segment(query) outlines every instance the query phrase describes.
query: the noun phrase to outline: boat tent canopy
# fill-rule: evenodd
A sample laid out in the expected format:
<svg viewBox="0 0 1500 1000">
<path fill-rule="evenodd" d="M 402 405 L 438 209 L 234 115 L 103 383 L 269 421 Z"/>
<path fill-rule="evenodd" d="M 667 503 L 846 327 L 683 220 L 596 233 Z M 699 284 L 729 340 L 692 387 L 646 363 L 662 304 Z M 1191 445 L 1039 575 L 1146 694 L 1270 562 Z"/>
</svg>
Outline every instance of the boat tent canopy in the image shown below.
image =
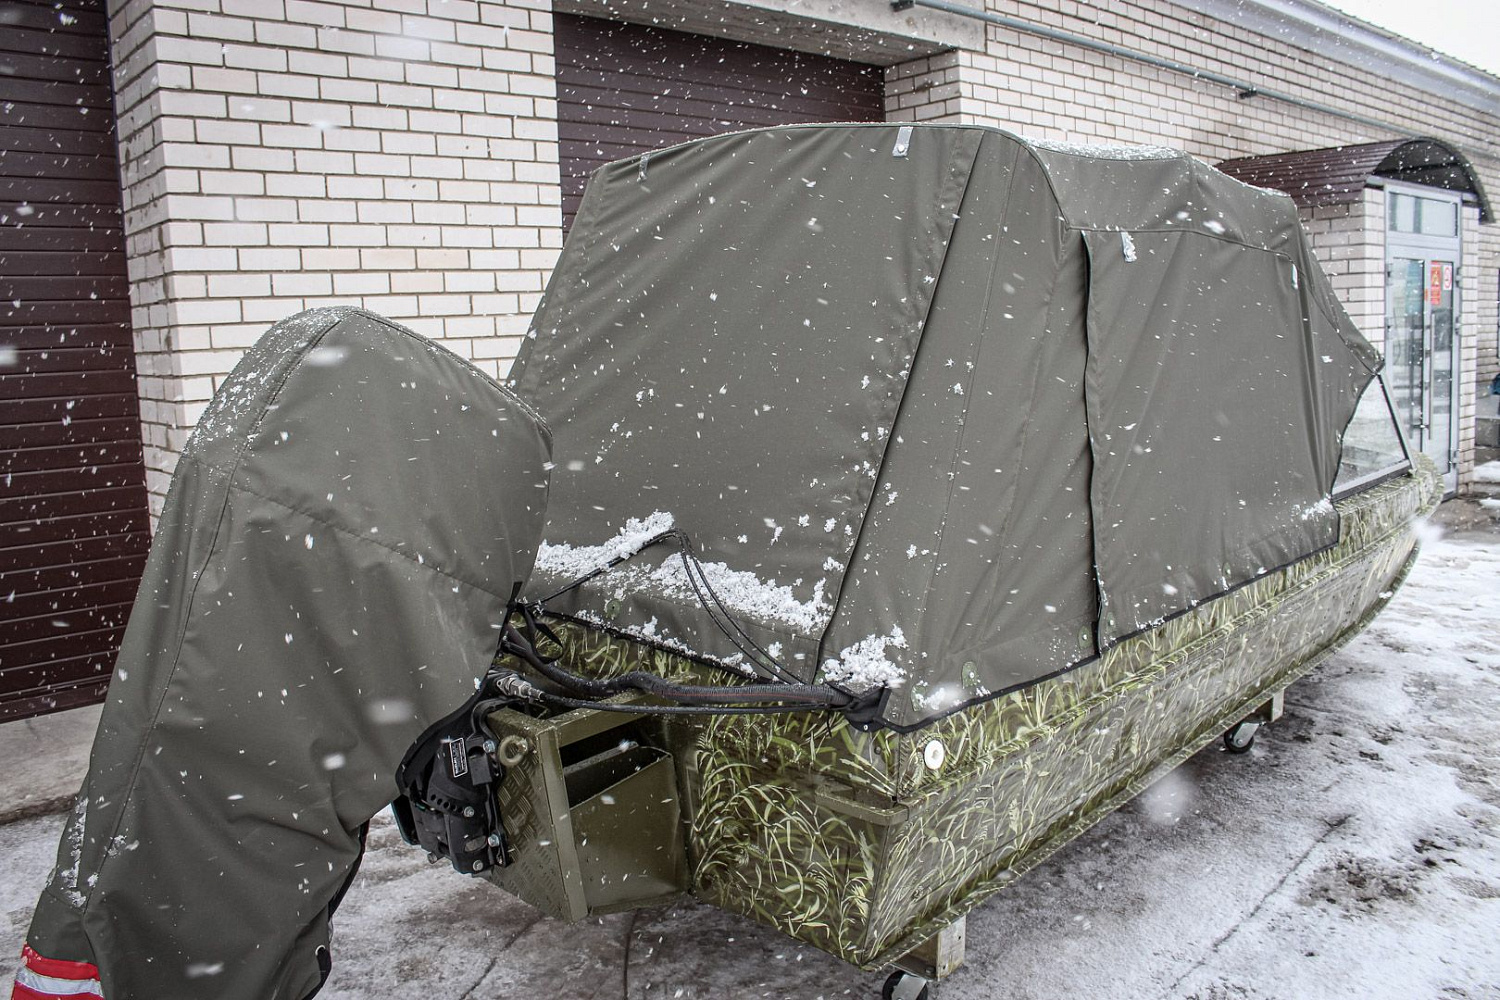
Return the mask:
<svg viewBox="0 0 1500 1000">
<path fill-rule="evenodd" d="M 606 166 L 595 175 L 518 362 L 513 380 L 555 430 L 553 488 L 530 597 L 545 597 L 670 523 L 690 536 L 715 595 L 748 637 L 802 679 L 888 689 L 881 719 L 901 729 L 1062 672 L 1194 605 L 1332 545 L 1340 529 L 1331 496 L 1344 428 L 1381 361 L 1336 301 L 1286 195 L 1248 186 L 1172 149 L 1065 147 L 979 126 L 814 125 L 712 137 Z M 743 665 L 745 642 L 718 625 L 670 547 L 659 545 L 547 602 L 549 610 L 708 661 Z"/>
</svg>

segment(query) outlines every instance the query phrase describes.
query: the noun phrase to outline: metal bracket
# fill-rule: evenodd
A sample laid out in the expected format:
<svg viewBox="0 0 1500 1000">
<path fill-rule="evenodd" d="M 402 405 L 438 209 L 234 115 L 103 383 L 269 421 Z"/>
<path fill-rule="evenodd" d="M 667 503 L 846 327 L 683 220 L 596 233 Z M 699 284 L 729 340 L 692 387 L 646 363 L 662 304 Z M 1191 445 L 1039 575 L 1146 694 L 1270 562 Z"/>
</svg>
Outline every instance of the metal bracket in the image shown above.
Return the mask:
<svg viewBox="0 0 1500 1000">
<path fill-rule="evenodd" d="M 961 916 L 894 963 L 897 968 L 929 980 L 938 980 L 948 977 L 960 967 L 965 957 L 966 916 Z"/>
<path fill-rule="evenodd" d="M 893 157 L 903 158 L 907 156 L 910 146 L 913 129 L 909 124 L 899 127 L 895 144 L 892 151 Z"/>
<path fill-rule="evenodd" d="M 1269 700 L 1264 703 L 1248 716 L 1246 720 L 1252 720 L 1264 724 L 1273 723 L 1282 717 L 1284 710 L 1284 698 L 1285 694 L 1284 689 L 1274 693 Z"/>
</svg>

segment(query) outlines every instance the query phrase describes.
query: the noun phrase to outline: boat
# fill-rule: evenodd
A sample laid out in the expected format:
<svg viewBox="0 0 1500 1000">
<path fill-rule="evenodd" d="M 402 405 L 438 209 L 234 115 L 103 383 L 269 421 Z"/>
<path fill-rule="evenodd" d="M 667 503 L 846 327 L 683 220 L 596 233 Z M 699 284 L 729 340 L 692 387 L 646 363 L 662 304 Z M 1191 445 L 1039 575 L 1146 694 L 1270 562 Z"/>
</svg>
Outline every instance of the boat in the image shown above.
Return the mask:
<svg viewBox="0 0 1500 1000">
<path fill-rule="evenodd" d="M 1285 689 L 1360 631 L 1392 596 L 1417 554 L 1414 526 L 1441 498 L 1433 468 L 1406 448 L 1379 375 L 1380 358 L 1339 305 L 1286 196 L 1247 186 L 1171 149 L 1070 147 L 978 126 L 794 126 L 714 137 L 616 163 L 595 174 L 510 383 L 552 426 L 554 470 L 544 538 L 525 596 L 527 637 L 497 661 L 519 699 L 492 708 L 484 728 L 506 773 L 492 788 L 508 856 L 479 874 L 547 913 L 571 921 L 690 894 L 870 970 L 894 966 L 886 996 L 925 997 L 962 962 L 964 915 L 1191 755 L 1218 740 L 1239 753 L 1280 713 Z M 656 714 L 662 692 L 593 686 L 599 703 L 557 698 L 573 683 L 648 676 L 682 689 L 824 685 L 852 696 L 836 711 Z"/>
</svg>

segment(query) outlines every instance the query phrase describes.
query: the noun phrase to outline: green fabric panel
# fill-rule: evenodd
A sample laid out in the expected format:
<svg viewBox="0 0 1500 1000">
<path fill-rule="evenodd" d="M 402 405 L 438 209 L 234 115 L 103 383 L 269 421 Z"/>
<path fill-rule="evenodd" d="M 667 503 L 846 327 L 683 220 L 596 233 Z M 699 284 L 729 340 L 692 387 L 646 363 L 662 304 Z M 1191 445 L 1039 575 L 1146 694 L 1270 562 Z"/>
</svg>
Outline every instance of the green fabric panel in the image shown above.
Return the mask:
<svg viewBox="0 0 1500 1000">
<path fill-rule="evenodd" d="M 1334 292 L 1327 276 L 1314 256 L 1307 235 L 1299 227 L 1296 254 L 1303 314 L 1306 318 L 1314 376 L 1307 389 L 1314 401 L 1315 433 L 1318 446 L 1316 457 L 1319 480 L 1330 493 L 1337 477 L 1345 429 L 1353 417 L 1361 395 L 1383 365 L 1383 359 L 1356 328 Z"/>
<path fill-rule="evenodd" d="M 901 627 L 905 647 L 888 644 L 885 652 L 910 678 L 889 700 L 885 717 L 898 724 L 909 724 L 1063 668 L 1093 652 L 1094 596 L 1089 515 L 1087 439 L 1082 407 L 1085 259 L 1077 236 L 1063 231 L 1041 166 L 1013 140 L 991 133 L 981 149 L 877 494 L 824 654 L 831 657 L 857 641 Z"/>
<path fill-rule="evenodd" d="M 1092 487 L 1101 611 L 1099 642 L 1107 645 L 1199 602 L 1333 544 L 1339 530 L 1322 459 L 1335 437 L 1320 430 L 1317 384 L 1322 374 L 1304 323 L 1291 258 L 1202 233 L 1086 232 L 1090 261 L 1087 406 L 1095 468 Z"/>
<path fill-rule="evenodd" d="M 922 131 L 903 157 L 894 155 L 897 126 L 785 128 L 704 140 L 606 167 L 592 179 L 588 197 L 534 325 L 534 341 L 519 361 L 515 384 L 555 429 L 555 471 L 545 537 L 551 544 L 596 545 L 614 537 L 628 519 L 666 511 L 693 540 L 702 559 L 786 588 L 803 617 L 740 602 L 727 587 L 720 595 L 761 644 L 778 643 L 790 668 L 809 677 L 873 492 L 981 133 L 962 129 Z M 666 596 L 646 574 L 670 555 L 657 550 L 549 605 L 556 611 L 591 613 L 635 633 L 681 638 L 703 653 L 729 658 L 737 653 L 690 595 Z M 542 561 L 529 592 L 538 597 L 573 578 Z"/>
<path fill-rule="evenodd" d="M 316 950 L 328 942 L 328 908 L 358 854 L 357 829 L 395 796 L 394 769 L 417 734 L 465 699 L 490 662 L 512 582 L 525 578 L 534 555 L 546 498 L 547 431 L 526 407 L 473 367 L 404 329 L 360 310 L 308 312 L 279 325 L 249 351 L 214 400 L 179 462 L 118 660 L 78 809 L 64 831 L 56 871 L 36 911 L 28 940 L 45 956 L 98 963 L 108 997 L 302 1000 L 320 981 Z"/>
<path fill-rule="evenodd" d="M 1180 232 L 1198 232 L 1245 244 L 1291 254 L 1301 230 L 1295 208 L 1288 196 L 1242 184 L 1180 151 L 1163 148 L 1080 146 L 1032 142 L 1029 147 L 1043 164 L 1069 227 L 1080 229 Z"/>
</svg>

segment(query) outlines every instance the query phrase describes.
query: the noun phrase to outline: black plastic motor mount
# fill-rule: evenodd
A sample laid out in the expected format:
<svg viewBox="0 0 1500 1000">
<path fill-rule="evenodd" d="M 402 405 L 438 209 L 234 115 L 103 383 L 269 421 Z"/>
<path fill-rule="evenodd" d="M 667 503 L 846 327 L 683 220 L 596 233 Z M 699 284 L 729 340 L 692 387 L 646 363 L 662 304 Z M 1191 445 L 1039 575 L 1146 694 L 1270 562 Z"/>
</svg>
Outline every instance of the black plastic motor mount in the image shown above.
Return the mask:
<svg viewBox="0 0 1500 1000">
<path fill-rule="evenodd" d="M 428 729 L 409 750 L 396 774 L 400 795 L 392 804 L 392 811 L 404 840 L 425 850 L 431 859 L 448 858 L 456 871 L 470 875 L 510 864 L 509 846 L 492 787 L 504 778 L 505 770 L 493 757 L 496 747 L 489 735 L 475 731 L 473 710 L 479 699 L 479 695 Z"/>
</svg>

